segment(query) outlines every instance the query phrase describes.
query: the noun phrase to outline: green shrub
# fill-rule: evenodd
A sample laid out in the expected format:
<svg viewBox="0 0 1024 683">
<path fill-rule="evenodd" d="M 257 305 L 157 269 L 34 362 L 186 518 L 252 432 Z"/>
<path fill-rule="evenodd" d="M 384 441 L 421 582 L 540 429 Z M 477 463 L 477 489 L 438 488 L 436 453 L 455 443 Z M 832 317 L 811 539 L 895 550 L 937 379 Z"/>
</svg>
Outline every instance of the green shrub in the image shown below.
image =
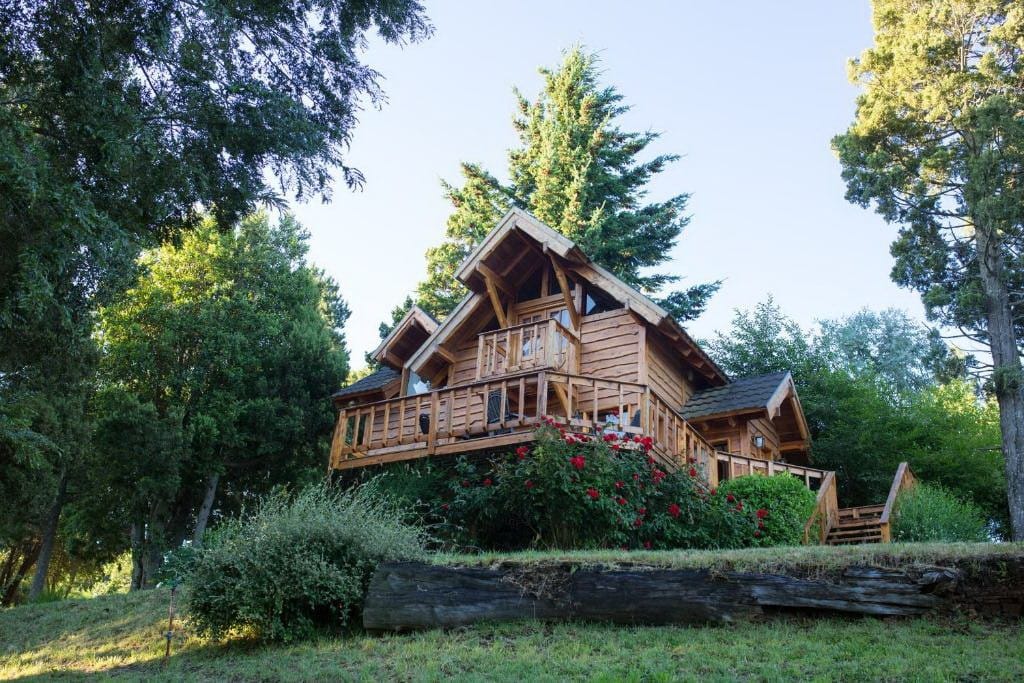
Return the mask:
<svg viewBox="0 0 1024 683">
<path fill-rule="evenodd" d="M 729 548 L 749 545 L 757 528 L 752 509 L 731 495 L 712 491 L 695 466 L 668 473 L 648 455 L 651 440 L 620 440 L 612 435 L 597 437 L 566 433 L 549 425 L 537 430 L 535 444 L 494 459 L 459 459 L 446 490 L 441 491 L 433 510 L 442 521 L 441 532 L 463 548 L 504 549 L 535 547 L 558 549 L 599 548 Z"/>
<path fill-rule="evenodd" d="M 987 540 L 985 515 L 981 508 L 972 503 L 963 501 L 944 488 L 934 485 L 919 483 L 909 489 L 903 490 L 897 497 L 891 521 L 892 540 L 904 542 L 974 542 Z"/>
<path fill-rule="evenodd" d="M 185 579 L 188 608 L 198 632 L 220 638 L 233 629 L 249 629 L 260 639 L 288 641 L 307 636 L 318 626 L 342 626 L 359 613 L 367 584 L 378 562 L 421 557 L 424 540 L 422 532 L 404 521 L 391 503 L 371 487 L 363 486 L 341 493 L 324 486 L 307 488 L 293 498 L 281 492 L 265 498 L 252 516 L 226 522 L 211 537 L 208 546 L 192 556 Z"/>
<path fill-rule="evenodd" d="M 722 492 L 731 493 L 742 500 L 753 509 L 757 518 L 758 529 L 753 542 L 754 546 L 795 545 L 802 542 L 804 527 L 815 507 L 816 495 L 806 487 L 803 481 L 789 474 L 780 473 L 773 476 L 756 474 L 739 477 L 724 482 L 719 486 Z"/>
</svg>

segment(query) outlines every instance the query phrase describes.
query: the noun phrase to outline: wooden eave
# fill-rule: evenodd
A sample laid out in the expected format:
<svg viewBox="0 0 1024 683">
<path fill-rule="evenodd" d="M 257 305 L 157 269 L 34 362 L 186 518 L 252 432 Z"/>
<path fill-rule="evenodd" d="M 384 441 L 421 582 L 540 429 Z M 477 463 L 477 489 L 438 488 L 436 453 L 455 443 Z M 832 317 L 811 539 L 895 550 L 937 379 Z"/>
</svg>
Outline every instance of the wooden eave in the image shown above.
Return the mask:
<svg viewBox="0 0 1024 683">
<path fill-rule="evenodd" d="M 397 369 L 401 369 L 407 359 L 396 355 L 389 355 L 389 351 L 404 337 L 412 333 L 415 327 L 419 327 L 428 338 L 438 328 L 438 323 L 428 314 L 417 306 L 413 306 L 394 327 L 391 331 L 371 353 L 371 357 L 377 361 L 391 365 Z"/>
<path fill-rule="evenodd" d="M 588 283 L 603 291 L 658 331 L 697 373 L 711 386 L 727 385 L 729 378 L 696 343 L 679 323 L 670 316 L 667 311 L 610 272 L 592 261 L 570 240 L 521 209 L 512 208 L 458 269 L 456 277 L 471 290 L 455 309 L 408 361 L 407 366 L 420 375 L 436 352 L 482 305 L 494 311 L 500 323 L 502 319 L 500 293 L 522 284 L 515 271 L 521 260 L 529 254 L 548 260 L 565 275 Z M 520 239 L 522 248 L 514 250 L 518 255 L 501 267 L 487 262 L 488 258 L 500 252 L 505 240 Z M 529 273 L 530 268 L 517 274 Z"/>
</svg>

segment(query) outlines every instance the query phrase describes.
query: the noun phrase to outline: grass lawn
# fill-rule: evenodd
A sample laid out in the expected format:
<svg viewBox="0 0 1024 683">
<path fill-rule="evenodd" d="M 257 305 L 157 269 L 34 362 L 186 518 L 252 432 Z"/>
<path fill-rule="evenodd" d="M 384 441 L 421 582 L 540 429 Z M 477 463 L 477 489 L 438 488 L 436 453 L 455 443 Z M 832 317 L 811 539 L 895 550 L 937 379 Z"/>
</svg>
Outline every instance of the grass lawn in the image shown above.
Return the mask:
<svg viewBox="0 0 1024 683">
<path fill-rule="evenodd" d="M 240 637 L 224 644 L 209 643 L 185 632 L 174 641 L 171 661 L 162 666 L 168 591 L 159 589 L 149 592 L 26 606 L 0 612 L 0 679 L 40 679 L 113 676 L 149 680 L 438 680 L 448 678 L 527 681 L 576 679 L 604 681 L 715 680 L 1011 680 L 1024 678 L 1024 633 L 1021 622 L 964 622 L 939 620 L 787 619 L 722 627 L 623 627 L 589 624 L 503 624 L 403 635 L 374 636 L 359 632 L 292 645 L 261 646 Z M 703 555 L 669 553 L 622 556 L 615 554 L 569 555 L 583 561 L 639 560 L 679 566 L 711 561 Z M 778 552 L 750 551 L 729 557 L 745 568 L 760 567 Z M 813 565 L 835 557 L 813 547 L 798 557 Z M 982 548 L 945 547 L 943 555 L 969 556 Z M 569 558 L 561 554 L 517 555 L 520 561 Z M 901 554 L 925 559 L 926 548 L 902 547 Z M 846 553 L 881 553 L 875 549 L 842 550 Z M 506 555 L 475 559 L 496 562 Z M 1006 552 L 1000 546 L 986 546 L 993 552 Z"/>
</svg>

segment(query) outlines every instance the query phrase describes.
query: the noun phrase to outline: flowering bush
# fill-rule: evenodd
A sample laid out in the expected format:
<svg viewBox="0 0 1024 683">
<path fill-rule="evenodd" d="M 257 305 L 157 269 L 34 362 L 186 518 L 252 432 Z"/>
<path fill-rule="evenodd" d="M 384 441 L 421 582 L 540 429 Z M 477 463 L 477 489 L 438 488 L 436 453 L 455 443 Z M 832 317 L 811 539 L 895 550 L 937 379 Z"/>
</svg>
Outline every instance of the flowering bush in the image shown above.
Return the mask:
<svg viewBox="0 0 1024 683">
<path fill-rule="evenodd" d="M 802 542 L 804 526 L 814 510 L 816 495 L 805 486 L 803 481 L 789 474 L 781 473 L 773 476 L 756 474 L 739 477 L 723 482 L 720 487 L 721 492 L 743 502 L 754 514 L 757 528 L 754 533 L 753 546 L 786 545 L 796 545 Z"/>
<path fill-rule="evenodd" d="M 595 436 L 567 433 L 550 422 L 538 430 L 533 446 L 518 448 L 513 455 L 483 461 L 460 458 L 436 508 L 451 536 L 458 544 L 492 548 L 536 546 L 562 549 L 600 547 L 655 548 L 717 548 L 745 546 L 753 542 L 757 524 L 754 510 L 732 497 L 710 489 L 696 467 L 669 472 L 651 455 L 650 437 L 620 437 L 614 434 Z"/>
</svg>

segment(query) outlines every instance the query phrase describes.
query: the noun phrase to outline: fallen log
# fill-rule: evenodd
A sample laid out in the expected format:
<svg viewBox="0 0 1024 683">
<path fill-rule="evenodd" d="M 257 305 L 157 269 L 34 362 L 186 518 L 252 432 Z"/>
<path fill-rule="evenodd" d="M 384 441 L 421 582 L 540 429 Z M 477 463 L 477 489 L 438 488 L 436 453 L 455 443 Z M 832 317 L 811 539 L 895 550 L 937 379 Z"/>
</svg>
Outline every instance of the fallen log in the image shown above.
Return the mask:
<svg viewBox="0 0 1024 683">
<path fill-rule="evenodd" d="M 364 605 L 363 622 L 366 629 L 396 631 L 464 625 L 482 621 L 504 621 L 525 619 L 606 621 L 616 623 L 673 624 L 724 623 L 757 618 L 769 612 L 783 610 L 892 616 L 920 615 L 940 605 L 961 577 L 958 569 L 935 567 L 900 570 L 853 566 L 831 581 L 781 575 L 647 567 L 583 567 L 567 562 L 486 567 L 456 567 L 410 562 L 382 564 L 373 576 Z"/>
</svg>

